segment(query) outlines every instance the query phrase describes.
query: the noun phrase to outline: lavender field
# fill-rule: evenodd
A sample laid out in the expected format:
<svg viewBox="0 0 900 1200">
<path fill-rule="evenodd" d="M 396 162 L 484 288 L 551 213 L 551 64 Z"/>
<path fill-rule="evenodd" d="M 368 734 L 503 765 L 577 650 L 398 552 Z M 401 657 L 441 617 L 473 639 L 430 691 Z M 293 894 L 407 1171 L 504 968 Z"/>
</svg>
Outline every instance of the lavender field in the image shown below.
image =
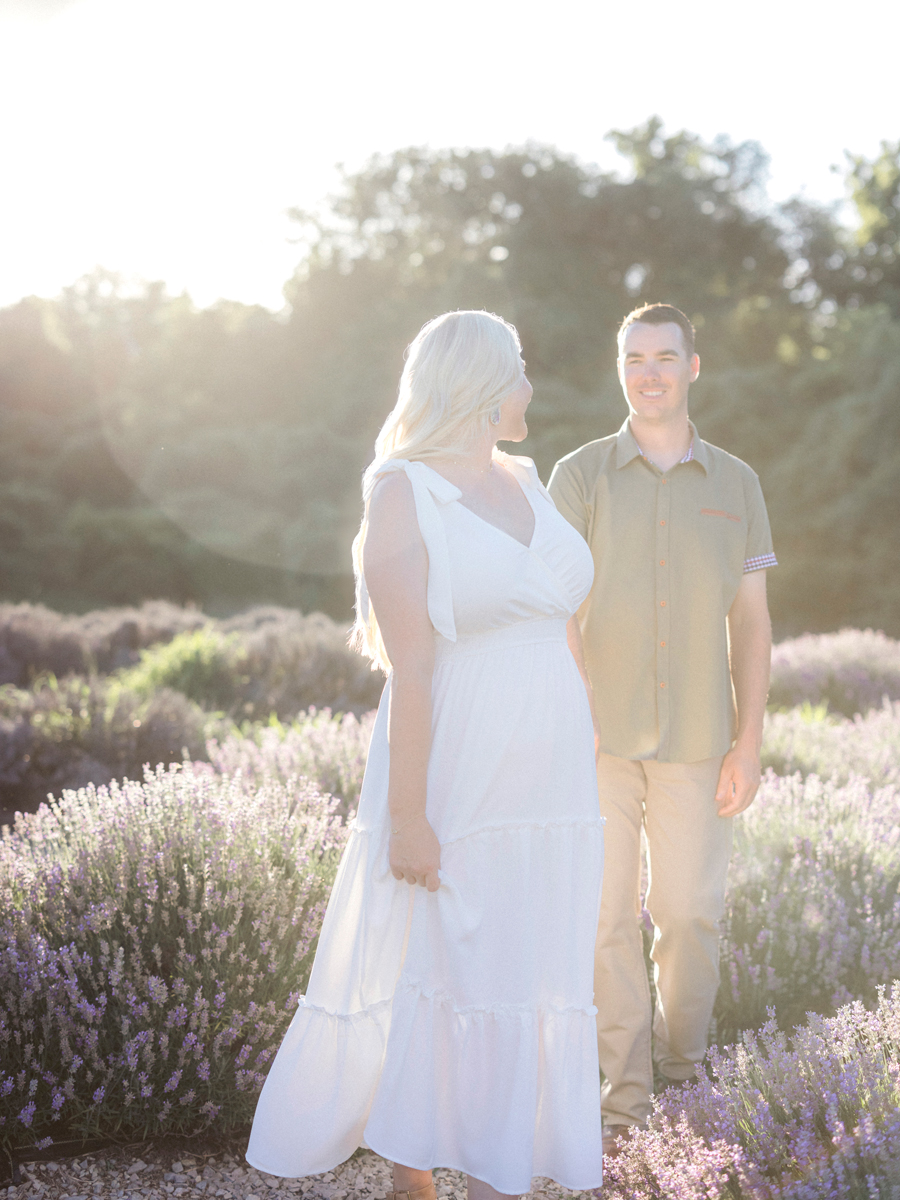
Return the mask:
<svg viewBox="0 0 900 1200">
<path fill-rule="evenodd" d="M 233 1131 L 247 1124 L 263 1076 L 304 988 L 327 896 L 361 783 L 372 717 L 317 708 L 239 725 L 219 706 L 204 726 L 206 739 L 139 782 L 91 783 L 18 818 L 0 841 L 0 1143 L 11 1148 L 70 1136 Z M 773 701 L 763 743 L 766 773 L 758 800 L 737 825 L 712 1052 L 706 1076 L 690 1090 L 662 1097 L 650 1125 L 609 1170 L 609 1196 L 687 1200 L 863 1197 L 896 1200 L 900 1179 L 900 990 L 900 802 L 900 645 L 880 634 L 847 631 L 781 643 L 773 657 Z M 200 639 L 189 654 L 175 632 L 176 666 L 134 656 L 123 670 L 162 670 L 169 690 L 181 678 L 193 679 L 195 711 L 203 713 L 197 663 L 241 662 L 232 644 Z"/>
</svg>

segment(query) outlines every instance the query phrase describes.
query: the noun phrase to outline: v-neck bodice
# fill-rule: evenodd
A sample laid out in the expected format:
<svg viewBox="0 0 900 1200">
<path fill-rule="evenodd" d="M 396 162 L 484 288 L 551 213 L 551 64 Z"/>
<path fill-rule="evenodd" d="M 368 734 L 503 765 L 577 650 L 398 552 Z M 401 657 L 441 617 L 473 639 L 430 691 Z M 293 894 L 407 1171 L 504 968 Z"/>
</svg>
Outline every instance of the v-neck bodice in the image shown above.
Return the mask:
<svg viewBox="0 0 900 1200">
<path fill-rule="evenodd" d="M 527 504 L 531 512 L 533 520 L 531 535 L 528 541 L 524 542 L 511 533 L 479 513 L 463 501 L 460 489 L 456 488 L 456 502 L 473 516 L 476 520 L 484 522 L 504 536 L 509 537 L 527 549 L 532 548 L 537 525 L 537 514 L 531 493 L 535 489 L 523 485 L 520 474 L 513 465 L 514 461 L 530 462 L 531 460 L 515 460 L 510 456 L 498 451 L 495 456 L 496 460 L 509 471 Z M 427 463 L 423 463 L 432 473 L 436 474 L 443 483 L 450 483 L 443 476 Z"/>
<path fill-rule="evenodd" d="M 403 470 L 412 484 L 418 520 L 429 557 L 428 611 L 437 633 L 452 642 L 522 622 L 571 617 L 587 594 L 593 578 L 593 562 L 586 543 L 559 513 L 541 484 L 532 460 L 503 454 L 498 456 L 519 484 L 534 513 L 535 525 L 528 546 L 461 503 L 461 491 L 426 463 L 391 460 L 383 465 L 384 470 Z"/>
</svg>

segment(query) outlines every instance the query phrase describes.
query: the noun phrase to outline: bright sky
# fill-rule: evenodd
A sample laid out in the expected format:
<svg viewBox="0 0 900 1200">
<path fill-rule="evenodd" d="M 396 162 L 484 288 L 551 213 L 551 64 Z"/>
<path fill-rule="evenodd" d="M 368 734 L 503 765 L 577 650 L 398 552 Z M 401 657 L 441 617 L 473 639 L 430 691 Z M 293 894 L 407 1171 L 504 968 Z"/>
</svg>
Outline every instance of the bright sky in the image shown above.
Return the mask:
<svg viewBox="0 0 900 1200">
<path fill-rule="evenodd" d="M 884 49 L 899 42 L 900 5 L 879 5 L 867 20 L 844 0 L 760 0 L 737 6 L 717 0 L 615 0 L 460 0 L 438 4 L 420 0 L 120 0 L 0 0 L 0 305 L 30 293 L 52 295 L 98 264 L 128 275 L 161 280 L 205 305 L 222 296 L 280 307 L 282 286 L 298 260 L 284 211 L 291 205 L 313 206 L 336 184 L 335 163 L 358 168 L 370 154 L 410 145 L 504 147 L 535 139 L 610 168 L 618 160 L 602 136 L 612 127 L 629 128 L 658 112 L 670 133 L 683 127 L 708 138 L 757 139 L 771 156 L 770 197 L 781 200 L 798 191 L 827 202 L 843 195 L 839 177 L 828 171 L 848 150 L 872 156 L 882 140 L 900 138 L 895 72 L 885 68 Z"/>
</svg>

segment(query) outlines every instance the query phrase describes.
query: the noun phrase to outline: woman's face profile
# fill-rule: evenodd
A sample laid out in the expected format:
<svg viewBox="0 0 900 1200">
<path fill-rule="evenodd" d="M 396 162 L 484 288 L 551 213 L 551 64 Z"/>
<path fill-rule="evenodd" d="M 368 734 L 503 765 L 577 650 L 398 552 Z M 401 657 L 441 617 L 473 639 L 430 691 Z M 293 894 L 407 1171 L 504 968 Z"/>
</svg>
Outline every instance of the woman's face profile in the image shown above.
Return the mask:
<svg viewBox="0 0 900 1200">
<path fill-rule="evenodd" d="M 522 382 L 516 390 L 508 395 L 500 406 L 501 419 L 497 431 L 497 441 L 522 442 L 527 436 L 528 431 L 525 419 L 525 414 L 533 394 L 533 387 L 523 373 Z"/>
</svg>

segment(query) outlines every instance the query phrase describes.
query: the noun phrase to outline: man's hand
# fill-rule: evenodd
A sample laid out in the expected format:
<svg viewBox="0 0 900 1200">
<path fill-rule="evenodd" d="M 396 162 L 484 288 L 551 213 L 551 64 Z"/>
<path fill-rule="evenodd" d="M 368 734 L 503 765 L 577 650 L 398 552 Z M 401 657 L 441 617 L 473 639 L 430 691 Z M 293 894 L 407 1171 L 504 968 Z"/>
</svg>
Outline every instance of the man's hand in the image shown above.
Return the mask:
<svg viewBox="0 0 900 1200">
<path fill-rule="evenodd" d="M 760 753 L 771 657 L 771 626 L 767 607 L 765 569 L 744 574 L 728 616 L 730 662 L 737 709 L 738 725 L 735 745 L 724 757 L 715 798 L 719 817 L 732 817 L 744 811 L 752 802 L 759 787 L 761 774 Z"/>
<path fill-rule="evenodd" d="M 732 817 L 746 810 L 754 799 L 759 787 L 761 775 L 760 754 L 737 745 L 724 756 L 715 797 L 719 817 Z"/>
</svg>

